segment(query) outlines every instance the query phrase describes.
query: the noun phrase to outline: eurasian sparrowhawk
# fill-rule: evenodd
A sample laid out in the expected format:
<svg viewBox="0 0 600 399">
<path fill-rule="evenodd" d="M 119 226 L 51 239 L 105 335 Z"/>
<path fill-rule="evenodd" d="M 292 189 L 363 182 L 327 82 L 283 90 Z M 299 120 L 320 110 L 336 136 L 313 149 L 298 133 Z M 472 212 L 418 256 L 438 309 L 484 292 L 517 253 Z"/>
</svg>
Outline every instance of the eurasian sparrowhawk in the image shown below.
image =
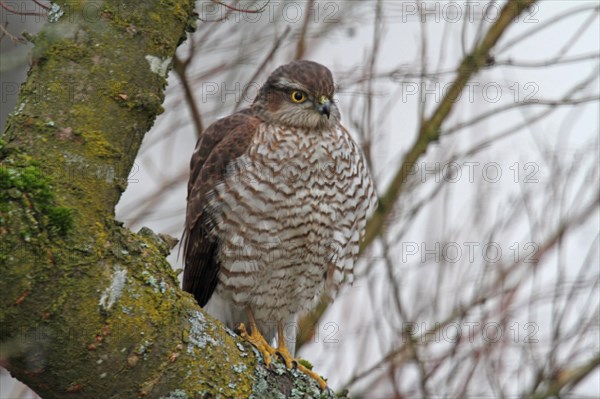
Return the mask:
<svg viewBox="0 0 600 399">
<path fill-rule="evenodd" d="M 242 335 L 262 351 L 266 364 L 275 352 L 281 354 L 288 368 L 293 362 L 282 334 L 285 324 L 294 321 L 298 314 L 311 308 L 323 292 L 336 293 L 343 280 L 350 280 L 368 215 L 375 206 L 376 196 L 364 155 L 340 122 L 340 113 L 334 99 L 334 81 L 329 69 L 312 61 L 296 61 L 277 68 L 261 88 L 250 107 L 215 122 L 205 130 L 198 142 L 191 161 L 184 239 L 185 268 L 182 288 L 194 295 L 199 304 L 231 327 L 244 322 L 250 325 L 250 335 L 241 324 Z M 269 346 L 277 330 L 279 336 L 277 351 Z M 325 383 L 317 377 L 323 388 Z"/>
</svg>

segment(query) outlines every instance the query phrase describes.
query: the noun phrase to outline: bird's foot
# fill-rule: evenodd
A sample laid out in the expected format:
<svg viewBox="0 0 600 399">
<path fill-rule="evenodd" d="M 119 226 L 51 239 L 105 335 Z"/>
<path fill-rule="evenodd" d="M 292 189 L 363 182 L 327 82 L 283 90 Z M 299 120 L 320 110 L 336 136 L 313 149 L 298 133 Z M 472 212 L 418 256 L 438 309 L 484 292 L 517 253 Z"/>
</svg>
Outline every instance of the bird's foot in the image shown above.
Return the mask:
<svg viewBox="0 0 600 399">
<path fill-rule="evenodd" d="M 319 385 L 322 390 L 326 390 L 327 389 L 327 385 L 326 381 L 324 381 L 322 377 L 320 377 L 317 373 L 301 364 L 298 360 L 294 360 L 294 361 L 297 365 L 297 369 L 307 375 L 314 379 Z"/>
<path fill-rule="evenodd" d="M 327 383 L 316 373 L 302 364 L 300 361 L 292 357 L 292 356 L 284 342 L 283 338 L 280 338 L 278 346 L 276 351 L 276 355 L 282 359 L 288 369 L 296 368 L 298 370 L 314 379 L 319 385 L 322 390 L 325 390 L 327 387 Z M 281 333 L 280 331 L 280 337 L 282 337 Z"/>
<path fill-rule="evenodd" d="M 266 367 L 269 368 L 272 362 L 272 357 L 276 356 L 281 358 L 287 369 L 291 369 L 295 368 L 314 379 L 319 385 L 322 390 L 327 390 L 327 383 L 316 373 L 302 364 L 296 359 L 294 359 L 286 345 L 283 330 L 283 325 L 280 321 L 278 324 L 278 344 L 277 349 L 273 348 L 265 339 L 260 332 L 255 321 L 251 309 L 247 309 L 250 328 L 250 334 L 242 322 L 237 329 L 240 336 L 250 343 L 262 354 Z"/>
<path fill-rule="evenodd" d="M 237 329 L 239 332 L 240 336 L 252 344 L 262 355 L 266 366 L 270 367 L 272 355 L 273 357 L 277 351 L 269 345 L 265 339 L 258 330 L 257 328 L 251 328 L 251 332 L 248 333 L 245 325 L 242 322 Z"/>
<path fill-rule="evenodd" d="M 297 362 L 292 356 L 288 349 L 285 345 L 279 345 L 276 351 L 276 355 L 282 360 L 286 367 L 287 368 L 289 369 L 297 367 L 298 363 Z"/>
</svg>

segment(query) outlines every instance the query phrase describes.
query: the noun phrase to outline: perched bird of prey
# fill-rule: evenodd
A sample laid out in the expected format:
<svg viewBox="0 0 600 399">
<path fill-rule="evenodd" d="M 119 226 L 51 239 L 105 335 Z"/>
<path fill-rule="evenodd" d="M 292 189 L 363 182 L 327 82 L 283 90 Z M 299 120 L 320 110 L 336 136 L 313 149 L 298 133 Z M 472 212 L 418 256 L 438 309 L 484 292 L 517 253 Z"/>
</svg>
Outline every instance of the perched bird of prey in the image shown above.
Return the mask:
<svg viewBox="0 0 600 399">
<path fill-rule="evenodd" d="M 344 280 L 350 280 L 368 215 L 376 205 L 376 195 L 363 153 L 340 122 L 340 113 L 334 99 L 334 80 L 328 68 L 312 61 L 295 61 L 277 68 L 261 88 L 250 107 L 217 121 L 207 128 L 199 139 L 191 160 L 184 239 L 184 267 L 183 289 L 193 294 L 201 306 L 232 328 L 238 326 L 243 336 L 261 351 L 268 366 L 274 354 L 278 354 L 289 368 L 295 363 L 298 368 L 317 379 L 323 389 L 326 385 L 316 374 L 294 361 L 288 347 L 295 337 L 289 323 L 293 323 L 299 313 L 310 310 L 323 292 L 334 294 Z M 276 332 L 278 336 L 277 348 L 270 347 Z"/>
</svg>

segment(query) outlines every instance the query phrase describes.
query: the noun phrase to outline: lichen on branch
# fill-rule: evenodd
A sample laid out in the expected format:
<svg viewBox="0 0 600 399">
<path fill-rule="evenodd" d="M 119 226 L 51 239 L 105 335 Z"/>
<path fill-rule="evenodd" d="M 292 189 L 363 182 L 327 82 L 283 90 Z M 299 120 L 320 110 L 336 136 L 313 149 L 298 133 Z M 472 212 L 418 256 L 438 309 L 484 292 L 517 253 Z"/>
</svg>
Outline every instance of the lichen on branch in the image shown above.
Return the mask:
<svg viewBox="0 0 600 399">
<path fill-rule="evenodd" d="M 201 397 L 219 394 L 223 397 L 271 397 L 291 394 L 330 397 L 330 393 L 315 393 L 316 383 L 286 370 L 267 371 L 246 343 L 201 311 L 191 296 L 181 291 L 177 277 L 165 258 L 173 244 L 145 228 L 136 235 L 114 220 L 114 207 L 128 183 L 128 177 L 143 137 L 162 108 L 166 78 L 175 50 L 195 23 L 194 2 L 164 0 L 139 2 L 95 1 L 55 1 L 49 22 L 36 37 L 27 36 L 35 43 L 28 79 L 21 88 L 19 103 L 0 138 L 0 337 L 2 366 L 45 398 Z"/>
</svg>

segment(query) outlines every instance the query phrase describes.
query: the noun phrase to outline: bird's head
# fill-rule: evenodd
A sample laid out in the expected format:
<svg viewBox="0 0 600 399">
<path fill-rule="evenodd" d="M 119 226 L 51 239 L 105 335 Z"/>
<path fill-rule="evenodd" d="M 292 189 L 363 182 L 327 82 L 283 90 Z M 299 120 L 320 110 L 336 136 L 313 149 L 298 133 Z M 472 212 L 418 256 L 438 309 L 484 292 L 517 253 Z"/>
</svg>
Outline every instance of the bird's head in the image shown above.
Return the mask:
<svg viewBox="0 0 600 399">
<path fill-rule="evenodd" d="M 332 75 L 328 68 L 315 62 L 302 60 L 292 62 L 276 69 L 269 77 L 267 81 L 261 88 L 253 105 L 260 107 L 265 115 L 272 122 L 276 122 L 282 125 L 301 128 L 322 130 L 335 125 L 340 120 L 340 113 L 333 99 L 334 93 L 334 84 Z"/>
</svg>

